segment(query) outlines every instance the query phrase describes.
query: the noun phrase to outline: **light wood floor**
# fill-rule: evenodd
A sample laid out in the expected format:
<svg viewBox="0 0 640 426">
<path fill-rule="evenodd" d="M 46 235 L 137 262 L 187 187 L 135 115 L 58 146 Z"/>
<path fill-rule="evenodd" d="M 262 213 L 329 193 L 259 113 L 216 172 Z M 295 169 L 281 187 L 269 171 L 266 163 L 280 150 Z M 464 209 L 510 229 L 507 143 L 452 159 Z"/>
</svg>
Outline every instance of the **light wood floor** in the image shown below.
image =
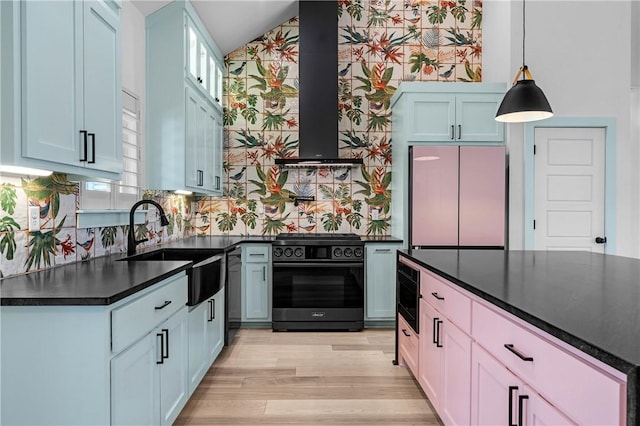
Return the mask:
<svg viewBox="0 0 640 426">
<path fill-rule="evenodd" d="M 367 330 L 360 332 L 315 332 L 311 333 L 293 332 L 273 332 L 269 330 L 241 329 L 230 346 L 225 348 L 205 377 L 176 421 L 176 425 L 361 425 L 441 425 L 415 381 L 404 367 L 394 366 L 394 330 Z"/>
</svg>

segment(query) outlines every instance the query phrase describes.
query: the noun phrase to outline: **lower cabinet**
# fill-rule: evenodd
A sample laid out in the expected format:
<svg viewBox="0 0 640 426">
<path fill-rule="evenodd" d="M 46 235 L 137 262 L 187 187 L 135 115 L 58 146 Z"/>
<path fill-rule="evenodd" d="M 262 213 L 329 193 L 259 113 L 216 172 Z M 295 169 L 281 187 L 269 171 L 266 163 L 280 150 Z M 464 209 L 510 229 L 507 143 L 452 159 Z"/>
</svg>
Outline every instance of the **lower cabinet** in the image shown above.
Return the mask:
<svg viewBox="0 0 640 426">
<path fill-rule="evenodd" d="M 469 424 L 470 409 L 469 404 L 471 378 L 470 374 L 471 360 L 471 338 L 429 304 L 421 298 L 420 307 L 420 317 L 419 372 L 418 380 L 427 396 L 439 414 L 445 424 L 454 424 L 458 425 Z"/>
<path fill-rule="evenodd" d="M 187 384 L 187 307 L 181 309 L 136 343 L 111 360 L 111 397 L 112 425 L 149 424 L 172 424 L 185 404 L 189 396 L 189 390 Z"/>
<path fill-rule="evenodd" d="M 241 291 L 242 297 L 242 322 L 270 323 L 272 316 L 272 303 L 271 299 L 272 295 L 271 276 L 272 276 L 271 263 L 271 244 L 246 244 L 242 246 L 242 287 Z"/>
<path fill-rule="evenodd" d="M 516 424 L 521 425 L 572 425 L 577 424 L 569 419 L 516 376 L 478 345 L 473 343 L 471 387 L 471 424 L 478 425 Z"/>
<path fill-rule="evenodd" d="M 188 371 L 189 383 L 189 393 L 193 393 L 211 365 L 220 353 L 224 344 L 224 304 L 225 290 L 221 289 L 216 295 L 202 302 L 198 305 L 190 310 L 189 314 L 188 327 L 189 341 L 188 345 L 189 349 Z"/>
<path fill-rule="evenodd" d="M 366 284 L 366 300 L 365 321 L 372 321 L 380 320 L 385 321 L 393 321 L 395 318 L 396 296 L 396 274 L 395 270 L 396 254 L 396 250 L 402 247 L 401 243 L 377 243 L 365 243 L 365 250 Z"/>
</svg>

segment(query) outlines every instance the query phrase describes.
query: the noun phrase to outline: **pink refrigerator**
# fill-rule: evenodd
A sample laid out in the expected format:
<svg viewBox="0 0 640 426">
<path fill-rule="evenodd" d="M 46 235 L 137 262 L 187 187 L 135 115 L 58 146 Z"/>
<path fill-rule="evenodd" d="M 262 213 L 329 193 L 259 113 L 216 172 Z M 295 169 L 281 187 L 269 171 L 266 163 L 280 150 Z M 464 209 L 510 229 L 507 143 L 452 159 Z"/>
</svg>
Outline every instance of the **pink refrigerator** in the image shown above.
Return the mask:
<svg viewBox="0 0 640 426">
<path fill-rule="evenodd" d="M 410 247 L 432 247 L 504 248 L 506 244 L 506 157 L 505 148 L 500 146 L 415 146 L 411 148 L 411 158 L 409 198 L 411 209 L 409 215 Z"/>
</svg>

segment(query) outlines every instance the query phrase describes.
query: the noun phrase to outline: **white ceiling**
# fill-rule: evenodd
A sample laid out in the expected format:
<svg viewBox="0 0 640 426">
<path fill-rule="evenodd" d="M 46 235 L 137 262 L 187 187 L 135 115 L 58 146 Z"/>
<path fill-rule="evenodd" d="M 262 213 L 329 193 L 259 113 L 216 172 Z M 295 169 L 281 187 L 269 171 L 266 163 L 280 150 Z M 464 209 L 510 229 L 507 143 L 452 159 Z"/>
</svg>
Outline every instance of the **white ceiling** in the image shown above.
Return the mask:
<svg viewBox="0 0 640 426">
<path fill-rule="evenodd" d="M 298 0 L 191 0 L 192 4 L 223 55 L 227 54 L 274 28 L 298 14 Z M 129 0 L 146 16 L 171 2 L 171 0 Z"/>
</svg>

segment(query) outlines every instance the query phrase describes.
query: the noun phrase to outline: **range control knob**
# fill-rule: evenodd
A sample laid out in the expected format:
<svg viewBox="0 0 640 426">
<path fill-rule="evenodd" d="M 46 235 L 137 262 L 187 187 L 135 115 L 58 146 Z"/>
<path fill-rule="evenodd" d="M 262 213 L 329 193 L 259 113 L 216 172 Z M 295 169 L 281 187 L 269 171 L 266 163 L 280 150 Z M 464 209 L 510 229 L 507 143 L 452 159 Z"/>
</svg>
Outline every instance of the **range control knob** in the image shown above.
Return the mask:
<svg viewBox="0 0 640 426">
<path fill-rule="evenodd" d="M 293 250 L 290 248 L 285 248 L 284 253 L 286 257 L 291 257 L 293 253 Z"/>
<path fill-rule="evenodd" d="M 363 250 L 361 248 L 357 248 L 355 249 L 354 250 L 354 255 L 359 258 L 363 256 Z"/>
<path fill-rule="evenodd" d="M 283 252 L 282 248 L 278 247 L 277 246 L 274 250 L 274 256 L 277 257 L 281 257 L 283 253 Z"/>
<path fill-rule="evenodd" d="M 336 258 L 342 257 L 342 255 L 343 253 L 341 248 L 335 248 L 333 252 L 333 256 Z"/>
<path fill-rule="evenodd" d="M 344 255 L 347 257 L 351 257 L 353 253 L 352 249 L 350 248 L 346 248 L 344 251 Z"/>
<path fill-rule="evenodd" d="M 294 251 L 295 258 L 296 257 L 301 258 L 303 256 L 304 252 L 302 248 L 296 248 Z"/>
</svg>

